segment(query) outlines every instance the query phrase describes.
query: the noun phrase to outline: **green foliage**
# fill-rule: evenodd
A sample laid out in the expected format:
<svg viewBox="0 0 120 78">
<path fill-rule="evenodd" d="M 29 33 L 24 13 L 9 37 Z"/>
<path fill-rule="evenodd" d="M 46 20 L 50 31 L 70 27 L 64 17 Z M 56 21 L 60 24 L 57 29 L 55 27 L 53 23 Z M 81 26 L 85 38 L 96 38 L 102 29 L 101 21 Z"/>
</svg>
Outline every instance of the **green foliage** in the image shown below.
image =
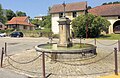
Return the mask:
<svg viewBox="0 0 120 78">
<path fill-rule="evenodd" d="M 20 11 L 16 11 L 16 16 L 27 16 L 25 12 Z"/>
<path fill-rule="evenodd" d="M 51 28 L 46 28 L 42 30 L 40 30 L 40 36 L 43 37 L 51 37 L 53 33 L 51 32 Z"/>
<path fill-rule="evenodd" d="M 101 4 L 104 5 L 115 4 L 120 4 L 120 1 L 114 1 L 116 2 L 111 2 Z"/>
<path fill-rule="evenodd" d="M 31 19 L 31 23 L 37 26 L 37 27 L 42 26 L 42 20 L 36 19 Z"/>
<path fill-rule="evenodd" d="M 88 10 L 92 8 L 93 7 L 89 6 L 87 8 Z"/>
<path fill-rule="evenodd" d="M 88 34 L 88 37 L 95 38 L 93 37 L 98 37 L 102 31 L 108 32 L 108 27 L 110 24 L 110 22 L 106 21 L 108 20 L 104 18 L 99 16 L 98 17 L 88 13 L 87 15 L 81 15 L 77 17 L 73 20 L 72 21 L 72 25 L 74 33 L 76 37 L 80 37 L 81 34 L 83 38 L 84 37 L 85 39 L 86 35 L 86 30 Z"/>
<path fill-rule="evenodd" d="M 47 28 L 51 28 L 51 15 L 48 15 L 43 17 L 42 25 L 40 26 Z"/>
<path fill-rule="evenodd" d="M 31 19 L 31 23 L 37 26 L 40 26 L 46 28 L 51 28 L 51 15 L 46 15 L 48 16 L 43 16 L 43 20 L 33 19 Z"/>
<path fill-rule="evenodd" d="M 16 17 L 16 15 L 11 9 L 7 9 L 6 12 L 6 16 L 8 21 L 12 19 L 14 17 Z"/>
<path fill-rule="evenodd" d="M 52 37 L 55 38 L 59 38 L 59 34 L 53 34 Z"/>
<path fill-rule="evenodd" d="M 112 40 L 120 40 L 120 34 L 108 34 L 104 35 L 99 35 L 101 36 L 97 39 L 101 39 Z"/>
<path fill-rule="evenodd" d="M 5 18 L 3 11 L 5 10 L 2 9 L 2 5 L 0 3 L 0 23 L 1 21 L 4 25 L 6 21 L 6 16 Z"/>
</svg>

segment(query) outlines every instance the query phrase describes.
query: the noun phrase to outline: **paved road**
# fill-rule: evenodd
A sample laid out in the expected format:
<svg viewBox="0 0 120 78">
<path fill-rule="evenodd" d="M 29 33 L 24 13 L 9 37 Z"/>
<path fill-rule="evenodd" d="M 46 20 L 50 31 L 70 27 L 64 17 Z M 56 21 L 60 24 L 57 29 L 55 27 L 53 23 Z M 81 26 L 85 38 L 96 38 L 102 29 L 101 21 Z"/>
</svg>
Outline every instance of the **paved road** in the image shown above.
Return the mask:
<svg viewBox="0 0 120 78">
<path fill-rule="evenodd" d="M 27 76 L 18 74 L 9 70 L 5 69 L 2 69 L 1 67 L 0 72 L 0 78 L 29 78 Z"/>
<path fill-rule="evenodd" d="M 3 37 L 1 38 L 0 39 L 0 52 L 1 54 L 1 49 L 4 45 L 5 42 L 7 42 L 7 50 L 8 54 L 14 54 L 27 50 L 35 48 L 33 47 L 40 44 L 49 42 L 50 40 L 47 38 L 31 38 L 27 37 L 21 38 L 16 38 L 4 37 L 6 38 Z M 107 45 L 112 44 L 114 45 L 107 46 L 110 48 L 108 49 L 110 49 L 114 47 L 117 47 L 117 44 L 113 44 L 114 43 L 118 42 L 116 41 L 118 40 L 96 40 L 100 42 L 97 42 L 97 46 L 105 48 L 103 47 L 106 47 L 106 43 Z M 94 40 L 92 39 L 88 39 L 86 40 L 82 40 L 82 42 L 93 44 L 94 44 Z M 81 40 L 77 39 L 74 39 L 73 42 L 78 42 Z M 55 43 L 56 42 L 58 41 L 58 39 L 56 40 L 57 39 L 53 39 Z M 101 43 L 103 44 L 100 44 Z"/>
<path fill-rule="evenodd" d="M 5 41 L 7 44 L 7 53 L 10 54 L 14 54 L 27 50 L 35 48 L 33 47 L 35 46 L 42 43 L 46 43 L 50 40 L 47 38 L 31 38 L 27 37 L 21 38 L 11 38 L 8 37 L 4 38 L 0 38 L 0 51 L 1 53 L 1 48 L 5 46 L 4 45 Z"/>
</svg>

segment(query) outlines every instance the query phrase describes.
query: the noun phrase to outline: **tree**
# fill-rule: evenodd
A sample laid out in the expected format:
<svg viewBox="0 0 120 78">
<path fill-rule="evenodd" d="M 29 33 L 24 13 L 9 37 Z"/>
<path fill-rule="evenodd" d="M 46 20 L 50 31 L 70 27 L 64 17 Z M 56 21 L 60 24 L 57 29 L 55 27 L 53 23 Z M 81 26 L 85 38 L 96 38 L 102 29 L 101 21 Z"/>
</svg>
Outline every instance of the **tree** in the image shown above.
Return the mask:
<svg viewBox="0 0 120 78">
<path fill-rule="evenodd" d="M 16 16 L 27 16 L 25 12 L 20 11 L 16 11 Z"/>
<path fill-rule="evenodd" d="M 7 9 L 6 12 L 6 16 L 8 21 L 12 19 L 14 17 L 16 17 L 16 15 L 11 9 Z"/>
<path fill-rule="evenodd" d="M 88 10 L 92 8 L 93 7 L 89 6 L 87 8 Z"/>
<path fill-rule="evenodd" d="M 102 5 L 107 5 L 107 3 L 103 3 Z"/>
<path fill-rule="evenodd" d="M 107 3 L 110 4 L 114 4 L 111 2 Z"/>
<path fill-rule="evenodd" d="M 31 19 L 31 23 L 37 26 L 40 26 L 46 28 L 51 28 L 51 15 L 46 15 L 48 16 L 43 16 L 43 19 L 41 20 L 35 19 Z"/>
<path fill-rule="evenodd" d="M 51 28 L 51 15 L 48 15 L 43 17 L 42 26 L 46 28 Z"/>
<path fill-rule="evenodd" d="M 5 10 L 2 9 L 2 5 L 0 3 L 0 23 L 1 21 L 4 25 L 6 21 L 6 18 L 3 12 Z"/>
<path fill-rule="evenodd" d="M 110 23 L 111 22 L 107 21 L 108 20 L 100 16 L 96 16 L 88 13 L 89 14 L 83 15 L 81 15 L 72 20 L 72 25 L 74 33 L 76 37 L 80 37 L 81 34 L 83 38 L 84 37 L 85 39 L 86 35 L 86 28 L 87 30 L 88 37 L 94 38 L 92 37 L 98 37 L 102 31 L 108 32 L 108 28 L 110 24 Z"/>
<path fill-rule="evenodd" d="M 31 19 L 31 23 L 37 26 L 37 27 L 42 26 L 42 20 L 36 19 Z"/>
<path fill-rule="evenodd" d="M 115 2 L 112 3 L 114 4 L 120 4 L 120 2 L 119 1 L 115 1 Z"/>
<path fill-rule="evenodd" d="M 104 5 L 115 4 L 120 4 L 120 1 L 114 1 L 116 2 L 111 2 L 101 4 Z"/>
</svg>

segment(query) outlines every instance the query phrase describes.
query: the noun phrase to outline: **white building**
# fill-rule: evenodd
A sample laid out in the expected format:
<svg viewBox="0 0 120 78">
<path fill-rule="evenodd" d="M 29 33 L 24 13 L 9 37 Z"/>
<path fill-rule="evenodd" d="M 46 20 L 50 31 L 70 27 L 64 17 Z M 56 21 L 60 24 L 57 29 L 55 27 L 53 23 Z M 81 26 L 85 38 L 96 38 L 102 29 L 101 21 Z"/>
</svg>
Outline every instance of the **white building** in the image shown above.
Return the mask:
<svg viewBox="0 0 120 78">
<path fill-rule="evenodd" d="M 86 14 L 87 4 L 87 2 L 75 2 L 77 3 L 72 3 L 66 4 L 65 8 L 66 14 L 65 12 L 66 17 L 67 17 L 71 20 L 78 16 L 82 14 Z M 53 5 L 50 11 L 50 13 L 52 16 L 52 31 L 54 34 L 58 34 L 59 32 L 58 22 L 57 21 L 62 17 L 63 17 L 64 8 L 62 4 L 55 4 L 57 5 Z M 71 30 L 71 27 L 70 28 Z"/>
</svg>

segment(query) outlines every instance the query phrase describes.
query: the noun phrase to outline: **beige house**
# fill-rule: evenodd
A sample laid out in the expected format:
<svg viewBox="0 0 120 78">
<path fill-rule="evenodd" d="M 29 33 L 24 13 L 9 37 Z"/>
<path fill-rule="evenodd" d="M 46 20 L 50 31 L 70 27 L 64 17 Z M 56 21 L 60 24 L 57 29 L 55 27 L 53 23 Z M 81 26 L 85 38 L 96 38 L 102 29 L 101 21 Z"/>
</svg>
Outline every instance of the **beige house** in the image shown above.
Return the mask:
<svg viewBox="0 0 120 78">
<path fill-rule="evenodd" d="M 67 17 L 71 20 L 72 20 L 76 17 L 82 14 L 86 14 L 87 10 L 87 2 L 77 2 L 75 3 L 70 3 L 65 5 L 65 9 L 66 13 L 65 12 L 66 17 Z M 62 4 L 55 4 L 57 5 L 53 5 L 50 11 L 50 13 L 52 16 L 52 31 L 54 34 L 58 34 L 59 32 L 58 22 L 57 21 L 62 17 L 63 17 L 64 8 Z M 72 29 L 71 26 L 70 29 Z"/>
<path fill-rule="evenodd" d="M 88 12 L 98 16 L 101 16 L 107 18 L 108 22 L 109 20 L 111 24 L 109 27 L 109 34 L 114 33 L 120 33 L 120 4 L 108 4 L 110 5 L 106 5 L 98 6 L 89 10 L 88 11 Z"/>
<path fill-rule="evenodd" d="M 43 16 L 37 16 L 35 17 L 34 18 L 34 19 L 43 20 Z"/>
<path fill-rule="evenodd" d="M 13 17 L 11 20 L 6 23 L 7 24 L 7 28 L 11 28 L 23 30 L 35 30 L 35 26 L 32 24 L 30 22 L 28 17 Z"/>
</svg>

